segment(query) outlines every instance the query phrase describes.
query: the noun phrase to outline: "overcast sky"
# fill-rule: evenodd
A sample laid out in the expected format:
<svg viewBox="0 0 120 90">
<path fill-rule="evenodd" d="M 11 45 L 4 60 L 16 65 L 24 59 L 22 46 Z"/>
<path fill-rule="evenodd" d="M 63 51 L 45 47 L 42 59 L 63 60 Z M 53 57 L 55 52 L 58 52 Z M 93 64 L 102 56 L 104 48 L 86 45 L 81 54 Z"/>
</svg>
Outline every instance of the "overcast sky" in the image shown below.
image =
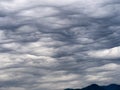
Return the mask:
<svg viewBox="0 0 120 90">
<path fill-rule="evenodd" d="M 120 0 L 0 0 L 0 90 L 62 90 L 65 88 L 81 88 L 94 83 L 101 85 L 105 85 L 113 83 L 120 84 L 120 69 L 120 33 Z"/>
</svg>

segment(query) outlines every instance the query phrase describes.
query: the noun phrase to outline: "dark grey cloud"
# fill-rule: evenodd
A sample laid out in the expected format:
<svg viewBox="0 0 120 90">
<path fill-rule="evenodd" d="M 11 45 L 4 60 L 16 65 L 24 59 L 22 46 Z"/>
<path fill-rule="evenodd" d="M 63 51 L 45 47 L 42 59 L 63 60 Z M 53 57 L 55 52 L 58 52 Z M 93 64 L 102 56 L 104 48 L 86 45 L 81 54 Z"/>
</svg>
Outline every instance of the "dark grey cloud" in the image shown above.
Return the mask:
<svg viewBox="0 0 120 90">
<path fill-rule="evenodd" d="M 102 84 L 106 84 L 115 83 L 120 84 L 119 77 L 119 72 L 118 68 L 120 67 L 119 57 L 120 59 L 120 42 L 119 38 L 120 32 L 120 28 L 119 24 L 120 20 L 119 14 L 120 16 L 119 9 L 120 5 L 118 0 L 83 0 L 68 0 L 64 1 L 56 0 L 48 0 L 44 1 L 40 0 L 0 0 L 0 46 L 0 90 L 5 90 L 9 88 L 11 90 L 60 90 L 64 88 L 72 88 L 76 87 L 80 88 L 93 83 Z"/>
</svg>

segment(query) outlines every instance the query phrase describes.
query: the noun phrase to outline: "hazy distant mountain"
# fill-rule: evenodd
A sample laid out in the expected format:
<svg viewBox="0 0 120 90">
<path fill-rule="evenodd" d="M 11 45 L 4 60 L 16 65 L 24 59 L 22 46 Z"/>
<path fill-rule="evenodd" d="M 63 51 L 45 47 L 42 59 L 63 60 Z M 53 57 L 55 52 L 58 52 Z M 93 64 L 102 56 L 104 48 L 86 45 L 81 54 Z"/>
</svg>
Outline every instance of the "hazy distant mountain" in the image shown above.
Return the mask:
<svg viewBox="0 0 120 90">
<path fill-rule="evenodd" d="M 101 86 L 94 84 L 93 84 L 89 86 L 81 89 L 74 89 L 68 88 L 63 90 L 120 90 L 120 85 L 113 84 L 106 86 Z"/>
</svg>

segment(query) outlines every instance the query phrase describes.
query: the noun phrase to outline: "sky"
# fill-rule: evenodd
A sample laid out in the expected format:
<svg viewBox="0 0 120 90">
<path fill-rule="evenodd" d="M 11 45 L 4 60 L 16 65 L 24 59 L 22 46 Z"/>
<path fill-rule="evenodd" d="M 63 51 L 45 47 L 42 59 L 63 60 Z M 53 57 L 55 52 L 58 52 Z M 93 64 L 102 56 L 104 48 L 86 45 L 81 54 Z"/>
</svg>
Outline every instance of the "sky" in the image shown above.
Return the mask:
<svg viewBox="0 0 120 90">
<path fill-rule="evenodd" d="M 94 83 L 100 85 L 107 85 L 113 83 L 120 84 L 120 69 L 119 71 L 120 65 L 120 38 L 120 1 L 118 0 L 0 0 L 0 90 L 53 90 L 62 90 L 65 88 L 81 88 Z"/>
</svg>

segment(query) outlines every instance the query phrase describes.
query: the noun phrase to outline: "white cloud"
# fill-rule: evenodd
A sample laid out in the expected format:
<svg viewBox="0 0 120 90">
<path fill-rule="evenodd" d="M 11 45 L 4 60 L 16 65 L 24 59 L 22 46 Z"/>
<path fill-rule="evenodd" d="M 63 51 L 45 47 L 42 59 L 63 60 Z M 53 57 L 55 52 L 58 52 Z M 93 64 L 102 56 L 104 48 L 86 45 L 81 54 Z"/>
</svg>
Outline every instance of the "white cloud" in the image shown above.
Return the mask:
<svg viewBox="0 0 120 90">
<path fill-rule="evenodd" d="M 118 47 L 111 48 L 109 49 L 97 50 L 93 51 L 89 51 L 88 54 L 90 57 L 99 58 L 107 58 L 109 59 L 112 58 L 110 59 L 115 58 L 119 58 L 120 56 L 119 54 L 120 52 L 119 48 L 120 49 L 119 45 Z"/>
<path fill-rule="evenodd" d="M 90 81 L 94 82 L 95 81 L 110 81 L 112 79 L 109 77 L 105 77 L 103 74 L 103 77 L 100 73 L 99 75 L 90 75 L 86 76 L 87 80 Z"/>
<path fill-rule="evenodd" d="M 106 70 L 115 70 L 120 67 L 120 65 L 114 63 L 111 63 L 104 65 L 100 67 L 93 67 L 86 70 L 88 71 L 93 71 Z"/>
<path fill-rule="evenodd" d="M 1 90 L 7 90 L 5 89 L 14 90 L 27 90 L 25 88 L 17 87 L 9 87 L 7 88 L 1 88 Z"/>
<path fill-rule="evenodd" d="M 99 82 L 99 84 L 104 84 L 101 82 L 106 82 L 106 84 L 110 84 L 108 83 L 112 80 L 113 83 L 116 82 L 116 81 L 113 76 L 119 77 L 118 73 L 119 75 L 119 71 L 116 69 L 120 68 L 120 65 L 118 64 L 113 63 L 110 63 L 96 67 L 93 67 L 86 69 L 86 72 L 89 74 L 85 76 L 86 80 L 90 81 L 91 82 Z"/>
<path fill-rule="evenodd" d="M 43 79 L 42 80 L 46 82 L 46 81 L 49 82 L 63 81 L 67 81 L 72 80 L 79 78 L 79 75 L 71 74 L 66 75 L 64 74 L 57 74 L 59 75 L 55 74 L 50 74 L 41 78 Z"/>
</svg>

